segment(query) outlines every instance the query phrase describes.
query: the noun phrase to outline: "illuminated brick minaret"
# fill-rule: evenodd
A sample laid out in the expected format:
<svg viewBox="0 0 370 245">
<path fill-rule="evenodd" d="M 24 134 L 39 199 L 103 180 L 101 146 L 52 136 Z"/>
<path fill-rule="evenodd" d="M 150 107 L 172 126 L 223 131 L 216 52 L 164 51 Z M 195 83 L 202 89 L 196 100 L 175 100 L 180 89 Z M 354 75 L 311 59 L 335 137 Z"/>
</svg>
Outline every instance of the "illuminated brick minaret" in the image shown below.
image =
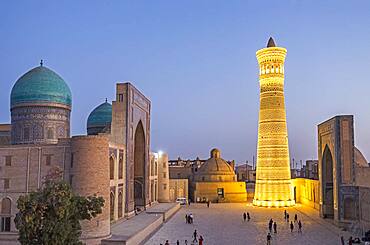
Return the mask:
<svg viewBox="0 0 370 245">
<path fill-rule="evenodd" d="M 287 50 L 281 47 L 276 47 L 274 40 L 270 38 L 266 48 L 261 49 L 256 52 L 256 56 L 259 64 L 260 92 L 260 105 L 258 131 L 257 162 L 255 192 L 253 205 L 270 207 L 291 206 L 295 204 L 291 181 L 290 164 L 286 118 L 284 91 L 284 63 Z"/>
</svg>

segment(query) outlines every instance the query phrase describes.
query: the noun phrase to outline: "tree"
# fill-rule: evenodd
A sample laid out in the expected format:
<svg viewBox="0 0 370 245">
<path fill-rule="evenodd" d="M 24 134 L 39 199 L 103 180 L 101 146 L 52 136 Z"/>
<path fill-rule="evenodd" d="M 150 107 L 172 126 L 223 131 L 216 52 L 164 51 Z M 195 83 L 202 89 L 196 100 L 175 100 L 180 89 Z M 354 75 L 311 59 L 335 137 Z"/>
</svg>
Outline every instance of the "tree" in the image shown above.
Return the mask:
<svg viewBox="0 0 370 245">
<path fill-rule="evenodd" d="M 69 244 L 74 245 L 83 243 L 78 240 L 81 234 L 81 229 L 80 220 L 89 220 L 101 213 L 104 205 L 104 199 L 95 195 L 86 197 L 80 196 L 73 193 L 70 185 L 60 180 L 56 180 L 55 173 L 47 178 L 42 189 L 20 197 L 17 202 L 17 207 L 20 211 L 16 214 L 15 221 L 16 227 L 19 232 L 19 240 L 22 245 L 44 245 L 48 244 L 59 245 Z"/>
</svg>

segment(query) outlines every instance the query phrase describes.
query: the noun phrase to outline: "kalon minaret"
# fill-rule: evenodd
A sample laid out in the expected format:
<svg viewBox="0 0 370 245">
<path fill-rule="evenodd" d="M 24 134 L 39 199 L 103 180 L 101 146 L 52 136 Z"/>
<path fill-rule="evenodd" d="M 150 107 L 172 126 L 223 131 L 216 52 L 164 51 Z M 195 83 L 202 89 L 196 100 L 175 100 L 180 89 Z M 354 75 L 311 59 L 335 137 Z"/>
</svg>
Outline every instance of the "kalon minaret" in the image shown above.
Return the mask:
<svg viewBox="0 0 370 245">
<path fill-rule="evenodd" d="M 253 204 L 258 206 L 275 207 L 291 206 L 295 204 L 291 180 L 288 140 L 284 93 L 284 63 L 287 50 L 281 47 L 276 47 L 274 40 L 270 38 L 266 47 L 257 51 L 256 55 L 259 65 L 260 93 L 260 103 L 258 132 L 257 161 L 255 193 L 254 197 Z"/>
</svg>

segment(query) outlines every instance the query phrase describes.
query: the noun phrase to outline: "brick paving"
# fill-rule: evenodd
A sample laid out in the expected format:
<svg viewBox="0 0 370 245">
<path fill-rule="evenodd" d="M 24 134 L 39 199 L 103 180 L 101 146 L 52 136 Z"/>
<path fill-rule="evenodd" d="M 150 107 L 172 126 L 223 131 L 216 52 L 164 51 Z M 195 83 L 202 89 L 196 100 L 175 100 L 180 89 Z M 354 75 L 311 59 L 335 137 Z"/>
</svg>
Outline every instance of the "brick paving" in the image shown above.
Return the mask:
<svg viewBox="0 0 370 245">
<path fill-rule="evenodd" d="M 165 240 L 169 240 L 170 244 L 176 244 L 176 239 L 180 240 L 180 244 L 183 245 L 185 239 L 189 240 L 188 244 L 191 245 L 193 230 L 197 229 L 199 235 L 204 236 L 204 245 L 227 245 L 266 244 L 266 237 L 268 230 L 268 222 L 270 218 L 277 222 L 278 234 L 272 234 L 273 238 L 271 245 L 288 245 L 293 244 L 306 245 L 335 245 L 340 244 L 340 236 L 342 235 L 348 239 L 349 234 L 340 230 L 328 222 L 319 218 L 316 210 L 300 206 L 286 209 L 292 219 L 296 213 L 303 224 L 303 232 L 299 234 L 296 227 L 291 234 L 288 224 L 284 219 L 284 208 L 261 208 L 255 207 L 250 204 L 240 204 L 236 203 L 230 204 L 224 204 L 211 204 L 211 208 L 207 208 L 205 204 L 191 204 L 191 206 L 183 207 L 166 223 L 144 244 L 147 245 L 154 245 L 165 244 Z M 186 224 L 184 216 L 188 213 L 194 214 L 194 224 Z M 247 222 L 243 222 L 242 216 L 243 212 L 249 212 L 251 215 L 251 221 Z"/>
</svg>

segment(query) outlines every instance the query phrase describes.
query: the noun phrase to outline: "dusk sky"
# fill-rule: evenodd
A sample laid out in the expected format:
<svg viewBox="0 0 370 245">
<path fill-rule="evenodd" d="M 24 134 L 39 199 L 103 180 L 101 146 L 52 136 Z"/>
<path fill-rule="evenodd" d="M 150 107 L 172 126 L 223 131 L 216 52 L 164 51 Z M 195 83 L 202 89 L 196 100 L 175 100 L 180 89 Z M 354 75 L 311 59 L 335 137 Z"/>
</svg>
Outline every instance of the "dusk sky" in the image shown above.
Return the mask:
<svg viewBox="0 0 370 245">
<path fill-rule="evenodd" d="M 254 52 L 265 46 L 269 37 L 273 36 L 278 46 L 286 47 L 288 51 L 285 66 L 285 93 L 290 150 L 290 157 L 298 160 L 317 159 L 317 124 L 339 114 L 353 114 L 355 121 L 355 144 L 370 160 L 370 1 L 297 1 L 115 1 L 0 1 L 0 123 L 10 123 L 9 101 L 11 89 L 17 79 L 44 59 L 44 64 L 62 76 L 72 90 L 73 98 L 72 121 L 72 135 L 86 134 L 86 121 L 90 112 L 107 98 L 110 102 L 115 99 L 115 83 L 130 81 L 152 101 L 151 134 L 151 151 L 168 151 L 170 158 L 208 158 L 210 149 L 216 147 L 220 149 L 223 158 L 239 162 L 251 161 L 256 152 L 259 100 L 258 65 Z"/>
</svg>

